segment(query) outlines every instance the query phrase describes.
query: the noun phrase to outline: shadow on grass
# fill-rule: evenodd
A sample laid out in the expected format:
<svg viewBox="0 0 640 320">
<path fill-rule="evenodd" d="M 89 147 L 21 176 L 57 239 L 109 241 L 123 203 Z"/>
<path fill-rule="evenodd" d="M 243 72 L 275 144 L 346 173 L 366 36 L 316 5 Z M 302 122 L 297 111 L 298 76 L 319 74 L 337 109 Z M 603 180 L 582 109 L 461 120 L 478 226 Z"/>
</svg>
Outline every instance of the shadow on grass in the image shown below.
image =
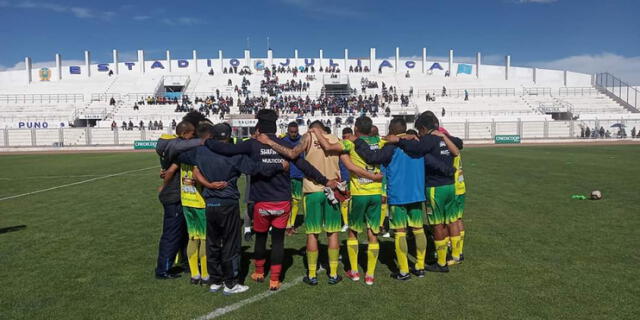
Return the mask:
<svg viewBox="0 0 640 320">
<path fill-rule="evenodd" d="M 13 226 L 2 228 L 0 228 L 0 234 L 2 234 L 12 232 L 20 231 L 26 228 L 28 226 L 24 225 L 15 225 L 17 226 Z"/>
</svg>

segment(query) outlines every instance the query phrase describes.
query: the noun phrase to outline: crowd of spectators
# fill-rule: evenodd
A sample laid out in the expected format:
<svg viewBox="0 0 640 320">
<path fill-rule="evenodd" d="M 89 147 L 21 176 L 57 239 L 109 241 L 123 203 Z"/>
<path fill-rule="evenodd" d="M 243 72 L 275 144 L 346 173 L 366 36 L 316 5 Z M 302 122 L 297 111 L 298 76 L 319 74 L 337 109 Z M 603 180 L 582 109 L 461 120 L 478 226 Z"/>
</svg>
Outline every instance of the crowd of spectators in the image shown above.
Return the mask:
<svg viewBox="0 0 640 320">
<path fill-rule="evenodd" d="M 268 108 L 273 109 L 282 114 L 308 115 L 313 116 L 317 115 L 326 116 L 345 114 L 355 115 L 368 114 L 375 117 L 385 106 L 379 95 L 371 96 L 353 96 L 347 97 L 322 95 L 317 99 L 311 99 L 308 95 L 307 98 L 287 96 L 283 96 L 270 100 L 261 97 L 253 98 L 247 98 L 243 101 L 239 101 L 238 106 L 241 114 L 254 114 L 261 109 Z"/>
<path fill-rule="evenodd" d="M 618 132 L 614 133 L 609 130 L 604 128 L 603 126 L 591 128 L 588 126 L 581 127 L 580 138 L 588 139 L 592 139 L 617 138 L 625 138 L 629 137 L 626 130 L 624 126 L 616 126 L 617 131 Z M 631 138 L 640 138 L 640 131 L 639 133 L 634 126 L 631 130 Z"/>
</svg>

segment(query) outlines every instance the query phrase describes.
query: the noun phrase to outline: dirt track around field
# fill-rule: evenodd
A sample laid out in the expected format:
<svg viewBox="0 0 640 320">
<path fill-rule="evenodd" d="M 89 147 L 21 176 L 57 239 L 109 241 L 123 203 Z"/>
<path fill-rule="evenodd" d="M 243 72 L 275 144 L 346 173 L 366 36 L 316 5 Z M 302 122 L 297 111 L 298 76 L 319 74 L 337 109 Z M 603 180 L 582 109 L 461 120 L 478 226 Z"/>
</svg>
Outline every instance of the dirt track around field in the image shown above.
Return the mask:
<svg viewBox="0 0 640 320">
<path fill-rule="evenodd" d="M 640 145 L 640 139 L 635 140 L 588 140 L 584 141 L 550 142 L 543 142 L 527 141 L 523 143 L 519 144 L 506 144 L 484 143 L 472 143 L 474 142 L 465 143 L 464 148 L 489 147 L 514 147 L 537 146 L 587 146 L 622 145 Z"/>
<path fill-rule="evenodd" d="M 470 141 L 465 143 L 464 148 L 483 148 L 492 147 L 503 148 L 537 146 L 585 146 L 589 145 L 594 146 L 617 145 L 640 145 L 640 139 L 630 140 L 588 140 L 568 141 L 543 141 L 529 140 L 519 144 L 497 144 L 489 142 L 478 142 Z M 122 148 L 116 148 L 112 149 L 106 148 L 97 150 L 87 148 L 86 150 L 80 149 L 67 150 L 63 149 L 50 149 L 22 151 L 18 150 L 5 151 L 0 147 L 0 156 L 7 155 L 51 154 L 72 154 L 95 153 L 144 153 L 155 152 L 155 149 L 144 149 L 138 150 Z"/>
</svg>

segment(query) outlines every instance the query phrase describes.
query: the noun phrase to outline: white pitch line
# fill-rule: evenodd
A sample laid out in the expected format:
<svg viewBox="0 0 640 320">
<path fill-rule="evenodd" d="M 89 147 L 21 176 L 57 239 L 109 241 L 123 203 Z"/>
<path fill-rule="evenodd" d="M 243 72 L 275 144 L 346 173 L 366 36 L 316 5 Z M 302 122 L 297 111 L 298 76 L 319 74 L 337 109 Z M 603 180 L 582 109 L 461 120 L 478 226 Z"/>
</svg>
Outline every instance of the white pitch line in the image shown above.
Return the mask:
<svg viewBox="0 0 640 320">
<path fill-rule="evenodd" d="M 19 180 L 32 179 L 49 179 L 70 178 L 78 178 L 97 177 L 101 177 L 105 175 L 103 174 L 95 174 L 91 175 L 68 175 L 46 176 L 32 176 L 22 177 L 10 178 L 0 177 L 0 180 L 5 181 Z M 125 174 L 128 176 L 148 176 L 148 174 Z"/>
<path fill-rule="evenodd" d="M 296 285 L 302 282 L 303 276 L 297 278 L 290 282 L 287 282 L 282 285 L 278 291 L 266 291 L 249 298 L 240 301 L 231 305 L 215 309 L 212 312 L 195 319 L 200 320 L 206 320 L 215 318 L 219 317 L 228 313 L 239 309 L 247 305 L 258 301 L 266 298 L 279 292 L 283 291 Z"/>
<path fill-rule="evenodd" d="M 0 201 L 3 201 L 17 198 L 49 191 L 67 187 L 73 186 L 90 182 L 104 179 L 117 176 L 125 175 L 129 173 L 152 169 L 158 167 L 156 166 L 155 166 L 145 168 L 126 171 L 118 173 L 101 176 L 95 178 L 89 179 L 67 184 L 52 187 L 21 194 L 0 198 Z"/>
</svg>

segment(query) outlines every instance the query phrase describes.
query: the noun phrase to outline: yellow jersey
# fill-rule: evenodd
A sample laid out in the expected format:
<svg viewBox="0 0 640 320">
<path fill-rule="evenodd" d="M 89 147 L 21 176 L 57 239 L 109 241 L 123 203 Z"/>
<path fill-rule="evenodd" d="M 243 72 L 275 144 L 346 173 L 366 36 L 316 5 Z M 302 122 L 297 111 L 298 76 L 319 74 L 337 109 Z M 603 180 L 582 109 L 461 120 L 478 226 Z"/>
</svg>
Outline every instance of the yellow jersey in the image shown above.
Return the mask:
<svg viewBox="0 0 640 320">
<path fill-rule="evenodd" d="M 360 177 L 353 173 L 350 173 L 350 191 L 352 195 L 377 195 L 382 194 L 382 183 L 373 181 L 367 178 Z M 348 153 L 354 165 L 364 169 L 372 173 L 380 173 L 380 165 L 369 165 L 358 155 L 355 149 L 355 144 L 349 140 L 342 140 L 343 151 Z M 372 150 L 379 149 L 385 144 L 379 137 L 362 136 L 358 138 L 367 142 Z"/>
<path fill-rule="evenodd" d="M 181 201 L 182 205 L 187 207 L 196 208 L 205 208 L 206 206 L 205 201 L 201 194 L 201 187 L 199 187 L 193 173 L 194 166 L 185 164 L 180 164 L 180 179 Z"/>
<path fill-rule="evenodd" d="M 453 159 L 453 166 L 456 170 L 454 175 L 455 183 L 455 194 L 457 195 L 461 195 L 466 193 L 466 187 L 462 170 L 462 166 L 461 157 L 460 155 Z"/>
</svg>

